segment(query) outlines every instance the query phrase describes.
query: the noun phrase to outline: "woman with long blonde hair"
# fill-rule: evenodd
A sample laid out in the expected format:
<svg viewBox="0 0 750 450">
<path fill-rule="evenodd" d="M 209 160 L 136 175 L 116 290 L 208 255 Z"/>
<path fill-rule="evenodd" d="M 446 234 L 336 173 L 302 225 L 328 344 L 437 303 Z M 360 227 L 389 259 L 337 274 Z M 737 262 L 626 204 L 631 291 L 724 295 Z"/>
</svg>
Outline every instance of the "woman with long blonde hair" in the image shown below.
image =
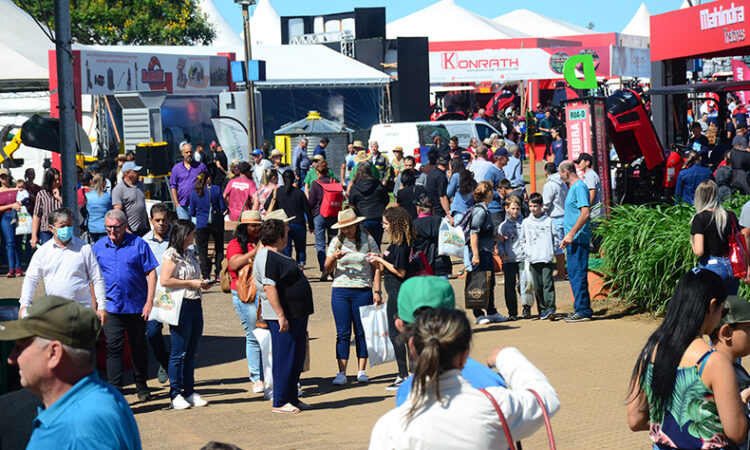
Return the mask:
<svg viewBox="0 0 750 450">
<path fill-rule="evenodd" d="M 86 199 L 86 209 L 88 213 L 87 223 L 90 237 L 92 243 L 97 241 L 106 235 L 104 220 L 106 212 L 113 208 L 111 194 L 105 191 L 106 181 L 100 173 L 96 173 L 91 180 L 90 189 L 85 195 Z"/>
</svg>

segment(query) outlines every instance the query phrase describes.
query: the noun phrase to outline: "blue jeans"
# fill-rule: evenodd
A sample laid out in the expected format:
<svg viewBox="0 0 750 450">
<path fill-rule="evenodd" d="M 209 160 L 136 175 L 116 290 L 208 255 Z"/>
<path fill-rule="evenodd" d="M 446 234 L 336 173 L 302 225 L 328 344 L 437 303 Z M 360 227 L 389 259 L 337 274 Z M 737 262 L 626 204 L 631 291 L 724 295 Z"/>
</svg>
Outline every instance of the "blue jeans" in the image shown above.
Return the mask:
<svg viewBox="0 0 750 450">
<path fill-rule="evenodd" d="M 367 219 L 362 222 L 365 228 L 375 241 L 378 247 L 382 246 L 381 245 L 383 235 L 382 218 L 376 219 Z"/>
<path fill-rule="evenodd" d="M 313 218 L 314 224 L 315 246 L 318 260 L 321 272 L 323 272 L 325 263 L 327 246 L 336 234 L 337 231 L 330 227 L 337 222 L 337 218 L 326 218 L 320 215 L 318 215 Z"/>
<path fill-rule="evenodd" d="M 240 300 L 236 290 L 232 290 L 233 305 L 243 327 L 246 338 L 246 358 L 248 363 L 249 377 L 251 382 L 255 382 L 260 381 L 263 377 L 261 359 L 261 351 L 260 346 L 253 332 L 256 324 L 257 296 L 255 302 L 249 303 L 244 303 Z"/>
<path fill-rule="evenodd" d="M 17 237 L 15 233 L 16 225 L 11 223 L 15 215 L 7 212 L 2 215 L 2 219 L 0 219 L 0 226 L 4 237 L 7 253 L 9 271 L 21 268 L 21 263 L 18 251 L 17 252 L 18 244 Z"/>
<path fill-rule="evenodd" d="M 361 320 L 359 307 L 373 304 L 373 294 L 371 288 L 353 288 L 333 287 L 331 295 L 331 305 L 337 332 L 336 337 L 336 359 L 349 360 L 352 325 L 354 325 L 356 354 L 358 358 L 367 358 L 368 354 L 366 346 L 365 333 Z"/>
<path fill-rule="evenodd" d="M 589 243 L 582 244 L 573 243 L 568 245 L 566 255 L 569 280 L 574 299 L 574 309 L 577 314 L 584 317 L 591 317 L 593 312 L 590 306 L 590 298 L 587 275 L 588 271 Z"/>
<path fill-rule="evenodd" d="M 155 358 L 159 362 L 160 366 L 166 369 L 169 365 L 170 354 L 166 350 L 162 333 L 163 328 L 163 324 L 155 320 L 149 320 L 146 324 L 146 336 Z"/>
<path fill-rule="evenodd" d="M 565 235 L 564 230 L 564 216 L 559 216 L 551 218 L 556 236 L 559 242 L 561 242 Z M 565 250 L 560 248 L 559 245 L 555 249 L 555 255 L 564 254 Z"/>
<path fill-rule="evenodd" d="M 194 393 L 194 380 L 195 358 L 199 342 L 202 336 L 203 324 L 203 317 L 201 300 L 184 299 L 180 313 L 178 325 L 170 325 L 171 343 L 171 351 L 168 370 L 170 383 L 170 398 L 173 399 L 179 395 L 187 397 Z"/>
<path fill-rule="evenodd" d="M 286 247 L 283 251 L 283 254 L 291 258 L 292 252 L 292 244 L 293 242 L 296 252 L 296 260 L 298 264 L 303 265 L 306 263 L 306 230 L 304 225 L 289 223 L 288 243 Z"/>
<path fill-rule="evenodd" d="M 179 219 L 191 220 L 191 217 L 189 213 L 188 207 L 184 206 L 177 206 L 176 209 L 176 213 Z"/>
<path fill-rule="evenodd" d="M 273 407 L 280 407 L 288 403 L 295 405 L 298 401 L 298 385 L 306 354 L 306 340 L 308 320 L 309 316 L 304 316 L 299 318 L 289 319 L 289 330 L 281 333 L 278 320 L 268 320 L 267 322 L 271 335 L 272 355 L 273 397 Z"/>
<path fill-rule="evenodd" d="M 730 259 L 727 257 L 703 257 L 699 259 L 699 268 L 709 270 L 720 276 L 726 287 L 729 295 L 737 295 L 739 287 L 739 280 L 734 277 Z"/>
</svg>

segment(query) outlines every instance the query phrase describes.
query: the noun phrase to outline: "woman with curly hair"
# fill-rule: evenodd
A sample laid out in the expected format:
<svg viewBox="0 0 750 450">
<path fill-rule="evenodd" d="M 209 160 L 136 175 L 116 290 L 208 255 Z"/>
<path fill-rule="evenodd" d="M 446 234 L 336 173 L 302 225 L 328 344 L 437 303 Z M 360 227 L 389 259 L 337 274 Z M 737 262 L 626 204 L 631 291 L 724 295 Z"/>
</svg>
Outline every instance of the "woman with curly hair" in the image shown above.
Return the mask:
<svg viewBox="0 0 750 450">
<path fill-rule="evenodd" d="M 399 338 L 399 332 L 395 325 L 395 316 L 397 312 L 397 299 L 401 284 L 407 279 L 407 270 L 413 245 L 416 239 L 416 235 L 411 217 L 403 207 L 391 207 L 385 210 L 382 220 L 383 229 L 390 234 L 391 244 L 383 253 L 383 257 L 373 253 L 368 253 L 367 257 L 368 261 L 379 263 L 381 270 L 376 274 L 375 287 L 380 284 L 380 274 L 385 273 L 384 279 L 386 292 L 388 297 L 387 306 L 387 311 L 390 339 L 393 344 L 398 368 L 398 375 L 393 383 L 385 389 L 396 391 L 408 374 L 405 342 Z M 375 290 L 374 294 L 379 297 L 382 293 Z"/>
</svg>

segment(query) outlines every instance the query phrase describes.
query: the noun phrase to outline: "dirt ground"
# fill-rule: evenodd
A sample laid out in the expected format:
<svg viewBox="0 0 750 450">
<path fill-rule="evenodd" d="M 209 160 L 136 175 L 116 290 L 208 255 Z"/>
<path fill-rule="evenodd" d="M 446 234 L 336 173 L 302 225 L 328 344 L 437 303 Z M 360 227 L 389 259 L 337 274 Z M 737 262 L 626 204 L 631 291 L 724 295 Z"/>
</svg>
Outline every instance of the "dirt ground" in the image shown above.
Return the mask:
<svg viewBox="0 0 750 450">
<path fill-rule="evenodd" d="M 147 449 L 196 449 L 212 440 L 232 443 L 242 448 L 366 448 L 374 424 L 380 416 L 395 406 L 395 393 L 384 390 L 396 374 L 395 362 L 367 369 L 371 382 L 367 385 L 350 384 L 335 388 L 331 382 L 336 372 L 335 351 L 335 331 L 330 304 L 331 283 L 314 281 L 315 312 L 310 321 L 311 370 L 302 375 L 303 400 L 313 406 L 313 410 L 290 416 L 272 415 L 270 402 L 251 392 L 244 350 L 244 335 L 228 294 L 223 294 L 216 286 L 204 296 L 205 327 L 197 359 L 197 390 L 209 403 L 208 407 L 177 411 L 168 409 L 168 384 L 160 384 L 155 377 L 157 364 L 151 359 L 149 384 L 154 395 L 153 401 L 139 404 L 132 385 L 125 390 L 140 429 L 143 447 Z M 625 315 L 615 302 L 597 301 L 594 305 L 596 321 L 572 324 L 523 320 L 509 323 L 475 326 L 471 356 L 482 362 L 497 346 L 515 346 L 545 373 L 559 394 L 562 408 L 551 420 L 559 448 L 646 448 L 649 444 L 647 433 L 633 433 L 627 428 L 625 399 L 628 380 L 638 351 L 658 322 L 646 317 Z M 568 282 L 557 282 L 556 286 L 558 313 L 573 310 Z M 20 296 L 21 280 L 1 279 L 0 287 L 11 296 Z M 546 435 L 542 429 L 524 443 L 526 448 L 547 448 Z M 506 311 L 499 284 L 495 301 L 501 313 Z M 463 280 L 451 280 L 461 304 Z M 351 363 L 348 372 L 351 380 L 357 371 Z"/>
</svg>

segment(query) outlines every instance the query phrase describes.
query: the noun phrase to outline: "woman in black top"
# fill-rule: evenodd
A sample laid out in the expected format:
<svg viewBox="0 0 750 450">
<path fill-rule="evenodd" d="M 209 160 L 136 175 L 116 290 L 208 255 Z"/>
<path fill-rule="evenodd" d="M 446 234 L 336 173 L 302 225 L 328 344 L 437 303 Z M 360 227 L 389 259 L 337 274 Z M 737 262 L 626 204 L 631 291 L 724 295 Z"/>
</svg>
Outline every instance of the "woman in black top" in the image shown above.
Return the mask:
<svg viewBox="0 0 750 450">
<path fill-rule="evenodd" d="M 739 287 L 739 280 L 734 277 L 731 262 L 729 258 L 729 237 L 734 228 L 738 228 L 735 215 L 731 211 L 727 211 L 723 208 L 718 200 L 716 183 L 711 180 L 705 180 L 698 185 L 695 192 L 694 205 L 696 212 L 691 222 L 691 241 L 693 253 L 699 257 L 699 267 L 714 272 L 720 276 L 726 286 L 729 295 L 736 295 Z"/>
<path fill-rule="evenodd" d="M 295 176 L 293 171 L 284 171 L 282 176 L 283 182 L 283 186 L 276 189 L 275 193 L 269 196 L 265 203 L 266 214 L 275 209 L 283 209 L 287 216 L 293 219 L 289 223 L 288 243 L 283 252 L 286 256 L 291 257 L 292 253 L 292 242 L 294 243 L 297 263 L 303 270 L 306 262 L 306 237 L 305 222 L 307 221 L 310 232 L 313 232 L 313 217 L 309 203 L 307 198 L 302 190 L 294 186 Z M 271 208 L 272 202 L 275 205 Z"/>
<path fill-rule="evenodd" d="M 426 194 L 425 186 L 419 186 L 415 185 L 416 179 L 415 171 L 404 171 L 400 178 L 402 187 L 396 194 L 396 205 L 402 207 L 407 210 L 413 220 L 415 221 L 418 215 L 415 205 L 420 196 Z"/>
<path fill-rule="evenodd" d="M 363 223 L 364 227 L 377 243 L 378 247 L 382 244 L 383 228 L 381 224 L 381 217 L 385 208 L 389 202 L 389 197 L 381 182 L 373 176 L 371 167 L 369 162 L 363 162 L 358 164 L 352 188 L 349 194 L 349 204 L 356 207 L 366 219 Z"/>
<path fill-rule="evenodd" d="M 440 226 L 444 218 L 432 214 L 433 206 L 427 194 L 426 193 L 421 195 L 417 201 L 418 218 L 413 222 L 416 235 L 414 247 L 415 252 L 424 252 L 428 262 L 436 276 L 448 277 L 452 272 L 452 264 L 449 256 L 439 255 L 438 253 Z"/>
<path fill-rule="evenodd" d="M 398 375 L 393 383 L 385 389 L 390 390 L 397 390 L 408 374 L 406 355 L 406 346 L 404 340 L 399 338 L 399 332 L 395 325 L 395 317 L 397 313 L 397 299 L 401 284 L 408 278 L 407 269 L 409 263 L 413 245 L 416 239 L 413 223 L 407 211 L 401 207 L 391 207 L 386 210 L 382 218 L 382 226 L 390 233 L 391 243 L 382 256 L 370 253 L 367 257 L 368 261 L 381 263 L 381 270 L 376 273 L 375 287 L 380 283 L 378 276 L 384 272 L 385 291 L 388 295 L 387 308 L 389 331 L 389 336 L 393 345 L 398 367 Z M 381 292 L 375 291 L 376 296 Z"/>
</svg>

